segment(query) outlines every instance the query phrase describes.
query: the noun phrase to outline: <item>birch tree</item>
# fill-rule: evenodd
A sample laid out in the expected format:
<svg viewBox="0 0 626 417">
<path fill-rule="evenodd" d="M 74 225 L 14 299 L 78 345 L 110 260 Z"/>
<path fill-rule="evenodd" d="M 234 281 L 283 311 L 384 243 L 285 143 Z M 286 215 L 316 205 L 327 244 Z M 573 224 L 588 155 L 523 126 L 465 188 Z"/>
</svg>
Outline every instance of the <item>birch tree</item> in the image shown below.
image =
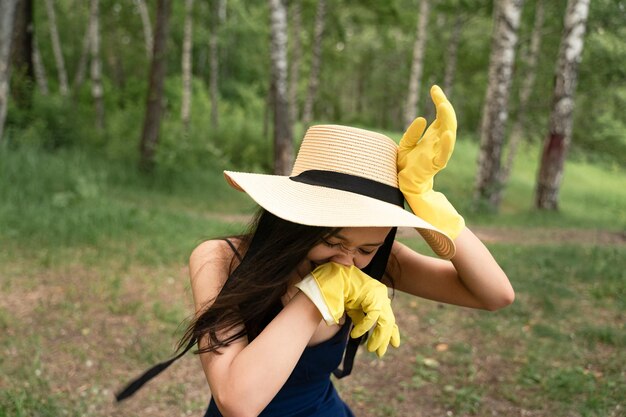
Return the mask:
<svg viewBox="0 0 626 417">
<path fill-rule="evenodd" d="M 274 174 L 281 175 L 288 175 L 293 164 L 293 147 L 292 128 L 290 122 L 287 89 L 287 19 L 286 8 L 282 0 L 269 0 L 271 39 L 270 51 L 271 55 L 271 65 L 274 118 Z"/>
<path fill-rule="evenodd" d="M 318 0 L 314 29 L 314 36 L 312 52 L 312 56 L 311 71 L 309 77 L 308 90 L 304 105 L 302 120 L 307 127 L 313 119 L 313 109 L 319 85 L 319 81 L 322 58 L 322 45 L 325 27 L 326 0 Z"/>
<path fill-rule="evenodd" d="M 101 66 L 100 49 L 99 9 L 99 0 L 91 0 L 90 15 L 90 29 L 89 33 L 90 57 L 90 63 L 91 91 L 94 102 L 96 113 L 96 127 L 100 130 L 104 130 L 104 105 Z"/>
<path fill-rule="evenodd" d="M 57 70 L 57 74 L 59 82 L 59 91 L 61 95 L 66 96 L 69 90 L 68 85 L 68 78 L 59 35 L 54 7 L 53 0 L 45 0 L 46 12 L 48 20 L 50 33 L 50 37 Z"/>
<path fill-rule="evenodd" d="M 82 43 L 81 52 L 77 68 L 72 85 L 74 90 L 77 91 L 84 81 L 85 79 L 85 75 L 90 53 L 90 44 L 91 22 L 91 17 L 90 17 L 84 34 Z"/>
<path fill-rule="evenodd" d="M 183 87 L 182 89 L 181 120 L 186 131 L 189 127 L 191 111 L 192 63 L 193 18 L 193 0 L 185 0 L 185 11 L 184 34 L 182 56 L 182 77 Z"/>
<path fill-rule="evenodd" d="M 147 171 L 151 171 L 154 166 L 156 150 L 158 143 L 162 110 L 163 87 L 166 71 L 166 64 L 167 40 L 169 29 L 169 18 L 171 10 L 171 0 L 158 0 L 157 5 L 157 13 L 155 35 L 153 46 L 152 62 L 150 72 L 149 85 L 147 95 L 146 111 L 140 143 L 140 169 Z"/>
<path fill-rule="evenodd" d="M 535 191 L 535 204 L 537 208 L 547 210 L 558 210 L 558 199 L 564 168 L 565 159 L 571 142 L 574 104 L 574 98 L 578 75 L 578 67 L 582 57 L 587 20 L 590 0 L 568 0 L 564 21 L 564 26 L 555 73 L 555 86 L 552 102 L 552 108 L 549 121 L 549 130 L 544 143 Z"/>
<path fill-rule="evenodd" d="M 10 87 L 10 75 L 11 71 L 10 62 L 13 29 L 16 7 L 18 0 L 2 0 L 0 3 L 0 145 L 3 141 L 3 132 L 8 104 Z"/>
<path fill-rule="evenodd" d="M 511 131 L 508 146 L 507 156 L 501 174 L 500 182 L 504 187 L 508 181 L 514 162 L 519 144 L 523 137 L 526 123 L 528 105 L 533 89 L 537 72 L 537 64 L 541 47 L 542 33 L 545 13 L 543 0 L 537 0 L 535 7 L 535 15 L 529 50 L 525 60 L 526 64 L 522 83 L 519 94 L 519 103 L 515 122 Z"/>
<path fill-rule="evenodd" d="M 421 0 L 420 5 L 416 33 L 416 38 L 414 42 L 412 62 L 404 114 L 404 124 L 407 128 L 415 118 L 418 113 L 418 101 L 420 90 L 420 82 L 423 70 L 423 62 L 425 50 L 427 34 L 428 19 L 430 7 L 430 0 Z"/>
<path fill-rule="evenodd" d="M 291 32 L 289 38 L 292 42 L 289 78 L 289 92 L 290 114 L 292 126 L 299 118 L 298 98 L 297 94 L 301 64 L 302 52 L 300 33 L 302 25 L 301 16 L 301 0 L 296 0 L 291 3 L 290 17 L 291 27 Z"/>
<path fill-rule="evenodd" d="M 220 0 L 212 2 L 213 6 L 211 10 L 210 19 L 209 48 L 210 73 L 209 78 L 209 88 L 211 107 L 211 119 L 212 129 L 217 131 L 219 127 L 219 56 L 218 41 L 219 27 L 225 19 L 226 15 L 226 0 Z"/>
<path fill-rule="evenodd" d="M 42 95 L 48 95 L 49 91 L 47 79 L 47 76 L 44 65 L 42 61 L 40 52 L 37 40 L 35 35 L 33 38 L 33 62 L 35 74 L 35 78 L 39 89 Z"/>
<path fill-rule="evenodd" d="M 136 5 L 142 22 L 142 26 L 144 35 L 144 43 L 147 57 L 150 59 L 152 57 L 153 49 L 153 39 L 152 26 L 150 18 L 148 9 L 146 5 L 145 0 L 134 0 L 135 5 Z"/>
<path fill-rule="evenodd" d="M 483 110 L 480 138 L 480 147 L 474 197 L 476 202 L 486 203 L 488 207 L 494 210 L 498 209 L 501 197 L 500 171 L 502 150 L 508 113 L 508 102 L 515 58 L 515 48 L 518 37 L 517 33 L 522 9 L 523 0 L 498 0 L 494 6 L 494 28 L 492 34 L 492 38 L 488 80 L 488 85 Z"/>
</svg>

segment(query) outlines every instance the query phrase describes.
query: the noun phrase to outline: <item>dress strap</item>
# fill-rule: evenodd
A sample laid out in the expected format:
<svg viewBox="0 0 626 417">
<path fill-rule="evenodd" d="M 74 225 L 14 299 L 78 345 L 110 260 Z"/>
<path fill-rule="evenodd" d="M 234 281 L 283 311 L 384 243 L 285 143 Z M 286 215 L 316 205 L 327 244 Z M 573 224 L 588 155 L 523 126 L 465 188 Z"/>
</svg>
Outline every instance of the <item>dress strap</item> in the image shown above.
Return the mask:
<svg viewBox="0 0 626 417">
<path fill-rule="evenodd" d="M 243 259 L 241 255 L 230 239 L 226 238 L 222 239 L 225 240 L 231 248 L 233 251 L 238 260 L 241 262 Z"/>
</svg>

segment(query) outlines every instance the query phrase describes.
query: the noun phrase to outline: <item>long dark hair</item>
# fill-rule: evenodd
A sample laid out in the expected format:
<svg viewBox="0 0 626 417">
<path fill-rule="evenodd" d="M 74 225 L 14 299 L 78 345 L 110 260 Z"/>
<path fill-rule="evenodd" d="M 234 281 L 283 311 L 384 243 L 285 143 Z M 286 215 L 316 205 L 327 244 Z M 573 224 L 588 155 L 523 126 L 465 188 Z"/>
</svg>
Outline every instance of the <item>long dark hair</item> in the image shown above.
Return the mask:
<svg viewBox="0 0 626 417">
<path fill-rule="evenodd" d="M 195 353 L 214 352 L 244 336 L 250 341 L 255 338 L 272 319 L 280 308 L 280 299 L 286 292 L 290 284 L 291 274 L 312 247 L 319 243 L 323 237 L 338 232 L 340 228 L 310 226 L 293 223 L 280 218 L 265 210 L 261 209 L 255 217 L 247 233 L 238 237 L 241 241 L 238 249 L 242 257 L 241 262 L 235 267 L 233 258 L 228 279 L 215 299 L 209 300 L 205 309 L 191 321 L 179 343 L 179 349 L 208 337 L 208 343 L 203 347 L 199 347 Z M 394 227 L 367 267 L 363 271 L 380 280 L 385 272 L 396 231 Z M 221 338 L 217 335 L 224 332 L 229 333 L 227 337 Z"/>
</svg>

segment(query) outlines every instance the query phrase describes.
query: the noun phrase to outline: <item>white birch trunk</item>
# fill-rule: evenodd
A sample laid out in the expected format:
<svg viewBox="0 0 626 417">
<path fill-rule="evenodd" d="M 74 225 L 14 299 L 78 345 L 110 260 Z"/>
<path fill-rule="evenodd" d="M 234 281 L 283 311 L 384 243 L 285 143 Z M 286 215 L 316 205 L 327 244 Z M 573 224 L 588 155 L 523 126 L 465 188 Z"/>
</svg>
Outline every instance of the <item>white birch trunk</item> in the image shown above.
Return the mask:
<svg viewBox="0 0 626 417">
<path fill-rule="evenodd" d="M 219 54 L 218 43 L 219 25 L 221 25 L 226 17 L 226 0 L 218 0 L 217 4 L 211 8 L 210 30 L 209 37 L 209 55 L 210 66 L 209 87 L 211 107 L 211 124 L 214 131 L 219 130 Z"/>
<path fill-rule="evenodd" d="M 91 0 L 90 21 L 90 39 L 91 65 L 90 69 L 91 83 L 91 90 L 94 101 L 96 112 L 96 127 L 100 130 L 104 130 L 104 105 L 101 68 L 100 45 L 99 16 L 99 0 Z"/>
<path fill-rule="evenodd" d="M 136 5 L 142 22 L 143 32 L 144 32 L 145 48 L 148 59 L 152 59 L 153 47 L 153 35 L 152 26 L 150 18 L 148 9 L 146 5 L 145 0 L 134 0 Z"/>
<path fill-rule="evenodd" d="M 271 25 L 271 63 L 274 99 L 274 173 L 278 175 L 289 175 L 293 162 L 293 144 L 292 131 L 290 123 L 287 87 L 287 21 L 286 8 L 282 0 L 269 0 Z"/>
<path fill-rule="evenodd" d="M 181 110 L 181 120 L 186 131 L 188 129 L 191 115 L 191 105 L 192 69 L 192 54 L 193 20 L 193 0 L 185 0 L 185 12 L 184 34 L 182 56 L 182 80 L 183 84 Z"/>
<path fill-rule="evenodd" d="M 430 0 L 421 0 L 416 31 L 416 38 L 414 43 L 412 63 L 407 96 L 404 114 L 404 124 L 407 128 L 415 118 L 418 113 L 418 102 L 420 91 L 420 81 L 423 70 L 423 60 L 426 42 L 429 10 L 430 8 Z"/>
<path fill-rule="evenodd" d="M 56 16 L 54 8 L 53 0 L 45 0 L 46 9 L 49 25 L 52 47 L 56 65 L 57 67 L 57 73 L 59 81 L 59 91 L 61 95 L 66 96 L 69 90 L 68 83 L 68 78 L 63 55 L 56 20 Z"/>
<path fill-rule="evenodd" d="M 322 57 L 322 44 L 325 26 L 326 0 L 318 0 L 315 22 L 314 35 L 314 41 L 312 55 L 311 73 L 310 73 L 307 96 L 304 105 L 302 121 L 307 127 L 311 122 L 313 118 L 313 110 L 318 88 Z"/>
<path fill-rule="evenodd" d="M 73 88 L 75 91 L 79 89 L 85 79 L 87 64 L 89 59 L 90 49 L 91 18 L 90 16 L 83 38 L 81 53 L 79 60 L 78 66 L 74 77 L 73 84 Z"/>
<path fill-rule="evenodd" d="M 528 105 L 533 89 L 536 77 L 537 65 L 541 44 L 543 27 L 545 12 L 543 0 L 537 0 L 536 4 L 535 15 L 529 51 L 525 61 L 527 64 L 524 71 L 525 76 L 520 89 L 519 98 L 519 104 L 516 119 L 510 135 L 507 156 L 501 174 L 500 183 L 505 186 L 510 176 L 519 144 L 524 135 Z"/>
<path fill-rule="evenodd" d="M 545 139 L 535 192 L 535 203 L 537 208 L 547 210 L 558 210 L 558 199 L 563 173 L 565 160 L 572 136 L 573 112 L 575 103 L 574 98 L 578 75 L 578 67 L 582 57 L 590 0 L 568 0 L 555 75 L 555 87 L 553 95 L 548 135 Z"/>
<path fill-rule="evenodd" d="M 47 79 L 47 75 L 42 61 L 38 44 L 37 40 L 35 36 L 33 36 L 33 63 L 36 81 L 39 89 L 42 95 L 48 95 L 49 91 Z"/>
<path fill-rule="evenodd" d="M 290 117 L 292 125 L 299 119 L 298 98 L 298 87 L 300 70 L 302 53 L 301 48 L 300 31 L 302 27 L 301 16 L 301 0 L 296 0 L 292 2 L 291 15 L 290 21 L 292 22 L 291 27 L 291 34 L 290 38 L 292 41 L 291 53 L 292 51 L 292 58 L 290 62 L 289 85 Z"/>
<path fill-rule="evenodd" d="M 2 0 L 0 3 L 0 144 L 3 140 L 3 131 L 8 104 L 10 85 L 10 59 L 13 34 L 13 30 L 17 0 Z"/>
<path fill-rule="evenodd" d="M 497 210 L 501 195 L 500 173 L 502 148 L 508 114 L 508 107 L 509 93 L 512 80 L 515 57 L 518 30 L 522 8 L 523 0 L 501 0 L 496 3 L 494 10 L 494 27 L 492 38 L 488 83 L 482 117 L 480 148 L 474 198 L 482 203 L 486 203 L 490 209 Z"/>
</svg>

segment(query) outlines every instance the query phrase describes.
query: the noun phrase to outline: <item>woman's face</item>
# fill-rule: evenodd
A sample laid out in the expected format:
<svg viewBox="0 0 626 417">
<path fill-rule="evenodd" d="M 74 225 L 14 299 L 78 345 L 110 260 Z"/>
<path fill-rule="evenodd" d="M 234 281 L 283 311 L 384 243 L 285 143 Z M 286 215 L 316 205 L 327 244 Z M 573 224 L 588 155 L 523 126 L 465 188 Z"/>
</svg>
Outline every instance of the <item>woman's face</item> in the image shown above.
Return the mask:
<svg viewBox="0 0 626 417">
<path fill-rule="evenodd" d="M 304 276 L 310 272 L 318 266 L 329 262 L 333 262 L 347 266 L 355 266 L 361 269 L 368 265 L 378 250 L 383 244 L 386 237 L 392 228 L 388 227 L 346 227 L 338 230 L 336 233 L 323 237 L 321 242 L 312 248 L 298 268 L 299 275 Z"/>
</svg>

